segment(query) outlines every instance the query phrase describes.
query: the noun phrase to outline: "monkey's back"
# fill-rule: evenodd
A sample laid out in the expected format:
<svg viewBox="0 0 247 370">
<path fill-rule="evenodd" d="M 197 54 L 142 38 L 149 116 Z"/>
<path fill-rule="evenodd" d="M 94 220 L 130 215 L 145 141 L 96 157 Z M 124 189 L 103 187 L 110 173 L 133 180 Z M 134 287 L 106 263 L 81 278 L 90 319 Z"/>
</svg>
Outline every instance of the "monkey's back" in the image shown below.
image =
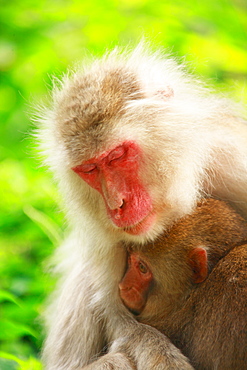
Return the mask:
<svg viewBox="0 0 247 370">
<path fill-rule="evenodd" d="M 185 309 L 190 314 L 187 319 L 187 323 L 184 328 L 180 345 L 183 352 L 189 357 L 196 369 L 239 370 L 247 369 L 247 258 L 247 244 L 245 244 L 234 248 L 223 258 L 218 263 L 212 271 L 206 281 L 201 284 L 198 289 L 194 290 L 187 302 Z"/>
</svg>

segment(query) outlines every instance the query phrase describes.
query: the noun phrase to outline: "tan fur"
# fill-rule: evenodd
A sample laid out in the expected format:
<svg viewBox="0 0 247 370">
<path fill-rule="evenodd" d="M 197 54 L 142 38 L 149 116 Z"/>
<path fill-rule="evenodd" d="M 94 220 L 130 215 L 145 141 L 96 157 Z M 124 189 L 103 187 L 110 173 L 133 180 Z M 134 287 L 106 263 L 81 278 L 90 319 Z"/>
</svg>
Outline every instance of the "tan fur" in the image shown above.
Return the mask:
<svg viewBox="0 0 247 370">
<path fill-rule="evenodd" d="M 247 223 L 226 204 L 217 200 L 209 199 L 200 204 L 192 215 L 181 220 L 167 233 L 160 237 L 158 241 L 144 247 L 139 252 L 143 261 L 149 264 L 154 277 L 154 282 L 148 297 L 146 306 L 142 312 L 137 318 L 140 322 L 154 326 L 169 337 L 174 344 L 190 359 L 195 369 L 240 370 L 246 367 L 247 359 L 246 347 L 247 343 L 247 243 Z M 198 246 L 207 249 L 209 261 L 209 277 L 200 284 L 193 283 L 193 272 L 189 263 L 188 255 L 190 251 Z"/>
<path fill-rule="evenodd" d="M 138 328 L 133 319 L 123 307 L 118 296 L 118 285 L 124 270 L 126 254 L 119 244 L 122 240 L 142 244 L 148 240 L 152 241 L 179 218 L 191 213 L 202 196 L 211 195 L 228 199 L 246 215 L 247 209 L 247 150 L 246 127 L 241 116 L 233 103 L 220 98 L 210 92 L 196 79 L 190 76 L 171 58 L 160 52 L 152 53 L 142 44 L 132 51 L 116 49 L 102 58 L 86 64 L 64 78 L 61 83 L 54 87 L 53 100 L 50 107 L 44 110 L 40 119 L 40 139 L 47 163 L 53 171 L 65 200 L 65 209 L 72 231 L 70 236 L 57 253 L 64 258 L 58 269 L 63 277 L 47 316 L 48 334 L 44 350 L 44 361 L 48 369 L 77 369 L 91 362 L 104 346 L 117 339 L 117 335 L 134 338 L 129 356 L 139 370 L 153 369 L 156 353 L 154 348 L 147 348 L 145 329 L 140 337 L 133 334 Z M 143 151 L 143 159 L 140 166 L 139 179 L 150 195 L 156 220 L 152 227 L 143 235 L 130 235 L 115 226 L 108 217 L 102 197 L 78 177 L 71 169 L 86 160 L 107 151 L 128 140 L 136 142 Z M 159 343 L 167 349 L 167 339 L 157 334 Z M 164 370 L 172 368 L 171 358 L 169 367 L 163 351 Z M 135 352 L 136 345 L 143 351 Z M 171 352 L 178 353 L 171 345 Z M 148 361 L 146 353 L 150 354 Z"/>
</svg>

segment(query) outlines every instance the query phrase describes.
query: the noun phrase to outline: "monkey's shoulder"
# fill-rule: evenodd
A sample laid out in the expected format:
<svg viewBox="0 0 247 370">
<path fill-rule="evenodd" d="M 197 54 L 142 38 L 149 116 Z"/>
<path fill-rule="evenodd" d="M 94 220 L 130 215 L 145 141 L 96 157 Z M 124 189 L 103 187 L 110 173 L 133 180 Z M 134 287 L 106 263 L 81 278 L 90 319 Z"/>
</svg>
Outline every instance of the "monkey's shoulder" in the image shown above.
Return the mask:
<svg viewBox="0 0 247 370">
<path fill-rule="evenodd" d="M 228 312 L 232 311 L 231 316 L 239 316 L 240 312 L 246 315 L 247 301 L 247 244 L 243 244 L 235 247 L 225 256 L 218 262 L 211 272 L 206 280 L 197 287 L 193 292 L 190 299 L 194 302 L 197 311 L 201 310 L 205 313 L 205 309 L 202 309 L 204 305 L 208 308 L 209 315 L 215 309 L 219 314 L 219 309 Z M 245 320 L 247 324 L 247 316 Z"/>
</svg>

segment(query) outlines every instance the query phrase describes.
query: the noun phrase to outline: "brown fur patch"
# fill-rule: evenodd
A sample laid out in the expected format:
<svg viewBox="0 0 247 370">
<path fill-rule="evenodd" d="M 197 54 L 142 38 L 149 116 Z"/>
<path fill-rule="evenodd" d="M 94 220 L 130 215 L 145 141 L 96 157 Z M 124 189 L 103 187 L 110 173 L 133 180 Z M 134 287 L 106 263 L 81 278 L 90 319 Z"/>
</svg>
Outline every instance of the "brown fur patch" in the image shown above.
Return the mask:
<svg viewBox="0 0 247 370">
<path fill-rule="evenodd" d="M 60 137 L 65 144 L 67 151 L 75 157 L 75 150 L 77 148 L 83 151 L 82 144 L 90 137 L 92 141 L 100 140 L 106 130 L 108 133 L 112 122 L 122 114 L 127 101 L 139 99 L 144 97 L 138 80 L 134 73 L 122 67 L 109 68 L 103 70 L 99 69 L 93 73 L 92 71 L 88 74 L 75 76 L 73 81 L 61 99 L 57 106 L 56 117 Z M 73 154 L 71 151 L 71 146 L 73 146 Z"/>
</svg>

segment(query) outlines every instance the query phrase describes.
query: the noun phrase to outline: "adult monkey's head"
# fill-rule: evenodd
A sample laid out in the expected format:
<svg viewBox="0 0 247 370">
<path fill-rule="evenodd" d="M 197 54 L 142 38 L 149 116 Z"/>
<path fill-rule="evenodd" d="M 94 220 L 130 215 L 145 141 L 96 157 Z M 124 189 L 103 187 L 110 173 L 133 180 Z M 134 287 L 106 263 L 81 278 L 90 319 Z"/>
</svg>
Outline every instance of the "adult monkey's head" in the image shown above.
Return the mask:
<svg viewBox="0 0 247 370">
<path fill-rule="evenodd" d="M 165 59 L 159 54 L 151 55 L 140 45 L 131 53 L 114 51 L 100 61 L 95 62 L 83 71 L 78 71 L 70 78 L 65 77 L 61 89 L 57 88 L 52 109 L 46 116 L 45 142 L 53 141 L 49 146 L 49 162 L 54 169 L 64 190 L 69 211 L 73 216 L 73 222 L 80 222 L 80 212 L 86 212 L 99 227 L 105 228 L 121 239 L 140 241 L 154 238 L 179 217 L 191 212 L 201 196 L 210 191 L 209 187 L 212 183 L 208 169 L 213 159 L 211 145 L 215 148 L 212 130 L 205 130 L 215 106 L 203 94 L 200 89 L 189 82 L 186 74 L 171 59 Z"/>
</svg>

